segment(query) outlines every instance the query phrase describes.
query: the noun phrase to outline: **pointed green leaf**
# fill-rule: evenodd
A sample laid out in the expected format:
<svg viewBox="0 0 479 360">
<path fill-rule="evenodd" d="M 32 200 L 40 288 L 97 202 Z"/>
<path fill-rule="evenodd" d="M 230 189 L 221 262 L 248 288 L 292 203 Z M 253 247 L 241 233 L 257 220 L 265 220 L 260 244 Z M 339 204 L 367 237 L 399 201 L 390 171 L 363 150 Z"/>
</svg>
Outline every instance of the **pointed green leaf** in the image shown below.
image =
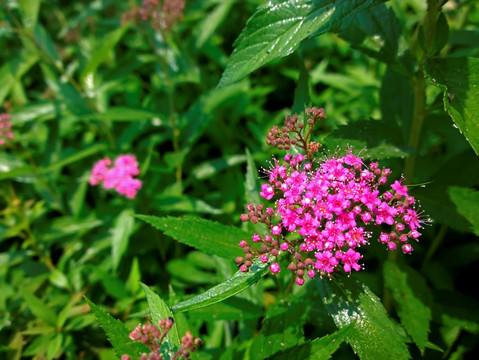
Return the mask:
<svg viewBox="0 0 479 360">
<path fill-rule="evenodd" d="M 330 31 L 339 31 L 344 29 L 354 18 L 357 13 L 383 1 L 380 0 L 289 0 L 280 2 L 273 0 L 260 7 L 248 21 L 244 30 L 235 42 L 236 48 L 228 61 L 227 66 L 218 86 L 228 85 L 246 76 L 260 67 L 277 58 L 287 56 L 297 49 L 303 39 L 313 36 L 317 36 Z"/>
<path fill-rule="evenodd" d="M 355 278 L 337 275 L 334 280 L 316 278 L 316 284 L 323 300 L 325 307 L 340 330 L 350 324 L 355 322 L 354 328 L 347 339 L 353 350 L 361 360 L 394 359 L 398 360 L 411 358 L 405 342 L 407 339 L 401 327 L 388 317 L 385 310 L 377 296 L 365 285 L 358 282 Z"/>
<path fill-rule="evenodd" d="M 85 299 L 101 326 L 104 330 L 118 357 L 124 354 L 128 355 L 133 359 L 139 358 L 142 353 L 148 353 L 150 352 L 147 346 L 140 342 L 133 342 L 129 337 L 130 332 L 121 321 L 115 319 L 109 314 L 98 307 L 85 296 Z"/>
<path fill-rule="evenodd" d="M 248 272 L 237 271 L 231 278 L 201 294 L 171 307 L 173 312 L 182 312 L 207 306 L 221 301 L 233 296 L 254 284 L 262 277 L 268 273 L 269 271 L 268 267 L 269 263 L 262 263 L 258 260 L 253 263 Z"/>
<path fill-rule="evenodd" d="M 134 218 L 131 210 L 125 210 L 120 213 L 116 219 L 115 224 L 112 230 L 112 268 L 116 271 L 121 259 L 126 251 L 128 247 L 129 239 L 132 233 L 134 225 Z"/>
<path fill-rule="evenodd" d="M 465 57 L 459 57 L 455 58 L 433 58 L 428 61 L 426 67 L 426 71 L 433 83 L 438 84 L 444 91 L 443 101 L 445 109 L 451 117 L 459 131 L 464 135 L 466 139 L 477 154 L 479 153 L 479 58 Z"/>
<path fill-rule="evenodd" d="M 223 225 L 214 221 L 193 217 L 159 217 L 144 215 L 135 215 L 140 219 L 152 225 L 178 241 L 187 245 L 192 246 L 207 253 L 219 256 L 228 259 L 232 261 L 243 253 L 239 246 L 239 242 L 251 236 L 237 228 Z"/>
<path fill-rule="evenodd" d="M 140 283 L 146 295 L 152 321 L 154 325 L 158 326 L 158 322 L 162 319 L 165 319 L 170 317 L 174 318 L 173 314 L 167 304 L 153 291 L 146 285 L 142 283 Z M 174 323 L 173 326 L 167 334 L 167 340 L 170 346 L 170 349 L 179 349 L 180 345 L 180 339 L 176 323 Z"/>
<path fill-rule="evenodd" d="M 334 333 L 314 340 L 299 344 L 294 347 L 273 355 L 271 359 L 279 360 L 300 359 L 306 359 L 325 360 L 330 359 L 333 354 L 346 339 L 349 336 L 353 333 L 356 324 L 353 322 Z"/>
<path fill-rule="evenodd" d="M 430 322 L 432 317 L 430 308 L 428 306 L 432 301 L 432 296 L 424 278 L 419 273 L 412 269 L 404 266 L 400 267 L 391 261 L 387 261 L 384 265 L 384 274 L 385 286 L 390 290 L 395 301 L 401 323 L 404 327 L 406 331 L 417 345 L 422 354 L 428 342 L 428 334 L 430 330 Z"/>
</svg>

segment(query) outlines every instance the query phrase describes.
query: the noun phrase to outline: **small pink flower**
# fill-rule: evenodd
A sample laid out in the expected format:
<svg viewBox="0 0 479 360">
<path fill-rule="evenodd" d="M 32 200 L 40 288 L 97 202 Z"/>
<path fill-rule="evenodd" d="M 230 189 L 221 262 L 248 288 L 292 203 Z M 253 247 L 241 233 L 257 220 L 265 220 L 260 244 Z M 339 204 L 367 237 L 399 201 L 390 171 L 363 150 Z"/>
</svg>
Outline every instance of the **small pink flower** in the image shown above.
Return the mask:
<svg viewBox="0 0 479 360">
<path fill-rule="evenodd" d="M 261 239 L 260 235 L 259 235 L 255 233 L 252 237 L 252 240 L 255 242 L 261 241 Z"/>
<path fill-rule="evenodd" d="M 301 277 L 297 277 L 296 280 L 296 284 L 300 286 L 302 286 L 303 285 L 305 281 L 304 278 Z"/>
<path fill-rule="evenodd" d="M 274 274 L 280 272 L 280 266 L 279 264 L 275 262 L 276 263 L 272 263 L 269 268 L 270 268 L 271 272 Z"/>
</svg>

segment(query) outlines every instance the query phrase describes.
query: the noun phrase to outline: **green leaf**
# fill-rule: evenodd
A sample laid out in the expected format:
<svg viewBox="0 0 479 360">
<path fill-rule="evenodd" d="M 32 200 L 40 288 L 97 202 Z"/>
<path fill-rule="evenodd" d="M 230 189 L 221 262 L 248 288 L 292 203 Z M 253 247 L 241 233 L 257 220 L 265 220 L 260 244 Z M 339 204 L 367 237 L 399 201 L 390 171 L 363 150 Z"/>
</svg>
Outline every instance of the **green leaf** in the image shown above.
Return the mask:
<svg viewBox="0 0 479 360">
<path fill-rule="evenodd" d="M 115 224 L 112 230 L 112 267 L 115 272 L 120 262 L 128 247 L 129 239 L 133 231 L 134 223 L 134 219 L 132 211 L 127 209 L 121 212 L 116 219 Z"/>
<path fill-rule="evenodd" d="M 447 191 L 451 200 L 456 206 L 456 211 L 470 222 L 472 226 L 471 230 L 475 235 L 479 236 L 479 210 L 478 206 L 479 202 L 479 192 L 473 189 L 467 188 L 462 187 L 450 186 Z"/>
<path fill-rule="evenodd" d="M 215 214 L 221 214 L 222 210 L 213 207 L 201 199 L 197 199 L 182 195 L 183 196 L 165 195 L 161 194 L 155 197 L 154 202 L 155 208 L 159 209 L 165 212 L 177 211 L 184 212 L 202 213 Z"/>
<path fill-rule="evenodd" d="M 140 283 L 146 295 L 152 321 L 155 326 L 158 326 L 158 322 L 162 319 L 170 318 L 170 317 L 174 318 L 173 314 L 170 309 L 164 301 L 153 291 L 146 285 L 142 283 Z M 180 338 L 177 326 L 174 322 L 173 326 L 167 334 L 167 339 L 170 346 L 170 349 L 174 350 L 179 349 L 180 345 Z"/>
<path fill-rule="evenodd" d="M 235 42 L 235 49 L 229 60 L 219 84 L 220 87 L 230 84 L 241 79 L 260 67 L 277 58 L 287 56 L 297 49 L 301 41 L 309 37 L 320 35 L 330 31 L 335 32 L 343 30 L 354 19 L 355 15 L 371 6 L 383 2 L 379 0 L 339 0 L 335 1 L 303 0 L 288 0 L 283 2 L 275 1 L 270 1 L 257 10 L 248 21 L 242 33 Z"/>
<path fill-rule="evenodd" d="M 347 337 L 351 336 L 354 330 L 356 323 L 354 322 L 329 335 L 299 344 L 294 347 L 273 355 L 271 359 L 279 360 L 300 359 L 306 359 L 325 360 L 330 359 L 333 354 L 346 339 Z"/>
<path fill-rule="evenodd" d="M 237 271 L 231 278 L 199 295 L 171 307 L 173 312 L 178 313 L 207 306 L 224 300 L 240 292 L 254 284 L 262 277 L 268 273 L 269 271 L 268 267 L 269 263 L 263 263 L 259 260 L 256 260 L 250 268 L 248 272 Z"/>
<path fill-rule="evenodd" d="M 353 48 L 360 50 L 369 56 L 388 63 L 397 63 L 399 55 L 399 41 L 401 34 L 401 26 L 394 12 L 389 8 L 382 4 L 361 12 L 345 31 L 341 32 L 340 36 L 350 42 Z"/>
<path fill-rule="evenodd" d="M 18 3 L 20 12 L 22 16 L 22 20 L 24 25 L 26 29 L 32 29 L 36 24 L 38 19 L 38 15 L 40 6 L 40 0 L 20 0 Z"/>
<path fill-rule="evenodd" d="M 354 277 L 336 276 L 334 280 L 316 278 L 316 283 L 326 308 L 332 317 L 337 327 L 341 329 L 354 322 L 354 328 L 347 339 L 353 350 L 361 360 L 394 359 L 410 359 L 409 351 L 405 343 L 407 339 L 402 329 L 392 320 L 387 316 L 386 312 L 377 296 L 365 285 L 360 283 Z"/>
<path fill-rule="evenodd" d="M 137 359 L 143 353 L 148 353 L 150 352 L 147 346 L 140 342 L 133 342 L 129 337 L 130 332 L 123 323 L 115 319 L 109 314 L 103 311 L 87 298 L 85 296 L 85 299 L 103 329 L 107 335 L 109 340 L 113 347 L 117 356 L 120 357 L 124 354 L 128 355 L 133 359 Z"/>
<path fill-rule="evenodd" d="M 268 357 L 279 350 L 290 348 L 299 343 L 304 342 L 304 334 L 303 327 L 306 314 L 304 310 L 306 306 L 302 298 L 295 297 L 275 302 L 268 310 L 263 323 L 262 336 L 258 337 L 259 346 L 255 346 L 255 351 L 261 359 Z"/>
<path fill-rule="evenodd" d="M 42 25 L 37 23 L 35 26 L 33 31 L 36 42 L 35 43 L 34 48 L 37 49 L 38 55 L 44 59 L 46 54 L 54 64 L 55 62 L 55 67 L 62 68 L 63 66 L 61 62 L 59 54 L 57 50 L 54 42 L 47 31 Z M 37 46 L 39 46 L 43 51 L 39 51 Z"/>
<path fill-rule="evenodd" d="M 121 26 L 117 29 L 110 32 L 103 36 L 103 37 L 99 42 L 100 44 L 97 49 L 95 49 L 91 55 L 90 60 L 85 67 L 80 76 L 80 78 L 83 82 L 88 76 L 92 76 L 100 64 L 105 61 L 110 52 L 111 52 L 127 30 L 129 28 Z"/>
<path fill-rule="evenodd" d="M 206 12 L 205 16 L 202 20 L 196 27 L 197 33 L 199 34 L 195 42 L 195 46 L 197 49 L 202 47 L 207 40 L 213 35 L 215 31 L 218 27 L 225 19 L 232 6 L 236 0 L 221 0 L 217 5 L 214 10 Z"/>
<path fill-rule="evenodd" d="M 384 274 L 385 286 L 390 290 L 398 310 L 398 315 L 406 331 L 411 337 L 423 354 L 428 342 L 428 334 L 430 330 L 430 323 L 432 316 L 429 306 L 432 302 L 432 296 L 424 278 L 416 271 L 409 267 L 404 266 L 400 267 L 391 261 L 386 261 L 384 265 Z"/>
<path fill-rule="evenodd" d="M 63 333 L 59 333 L 55 335 L 55 336 L 49 343 L 47 350 L 47 358 L 49 359 L 53 359 L 57 353 L 58 353 L 62 346 L 63 340 Z"/>
<path fill-rule="evenodd" d="M 299 58 L 300 62 L 300 71 L 299 76 L 296 87 L 294 96 L 294 100 L 292 108 L 292 114 L 299 114 L 299 116 L 303 116 L 300 114 L 304 113 L 307 108 L 311 107 L 310 88 L 308 75 L 308 71 L 305 69 L 304 59 L 300 54 Z"/>
<path fill-rule="evenodd" d="M 143 121 L 147 120 L 150 121 L 154 119 L 160 119 L 165 116 L 162 114 L 152 112 L 141 109 L 132 108 L 128 107 L 123 107 L 119 106 L 110 108 L 105 111 L 100 113 L 88 114 L 82 117 L 88 119 L 95 119 L 113 121 Z"/>
<path fill-rule="evenodd" d="M 465 57 L 458 57 L 456 58 L 433 58 L 429 60 L 426 65 L 426 70 L 427 74 L 433 82 L 441 87 L 444 91 L 443 99 L 445 109 L 454 121 L 455 125 L 464 136 L 476 153 L 479 154 L 479 85 L 479 58 Z"/>
<path fill-rule="evenodd" d="M 26 304 L 35 316 L 44 321 L 48 324 L 55 326 L 57 322 L 57 315 L 47 304 L 32 293 L 31 294 L 30 290 L 25 288 L 21 290 L 21 294 L 24 299 Z"/>
<path fill-rule="evenodd" d="M 259 194 L 260 190 L 260 185 L 258 179 L 258 172 L 256 167 L 254 159 L 248 147 L 245 151 L 246 153 L 246 163 L 247 161 L 245 184 L 245 199 L 247 203 L 258 204 L 260 203 L 260 198 Z"/>
<path fill-rule="evenodd" d="M 361 157 L 367 157 L 371 159 L 381 159 L 403 157 L 408 155 L 405 149 L 396 144 L 398 140 L 397 135 L 401 130 L 393 123 L 384 121 L 368 120 L 354 122 L 345 126 L 340 126 L 330 135 L 325 138 L 322 143 L 325 147 L 331 151 L 336 151 L 338 148 L 344 150 L 351 146 L 356 153 L 361 152 Z"/>
<path fill-rule="evenodd" d="M 77 162 L 82 159 L 93 155 L 103 151 L 107 149 L 107 144 L 96 144 L 91 146 L 90 146 L 83 149 L 75 152 L 72 154 L 45 168 L 41 169 L 42 172 L 48 172 L 60 169 L 67 165 Z"/>
<path fill-rule="evenodd" d="M 229 156 L 226 156 L 218 159 L 206 161 L 200 164 L 192 169 L 192 175 L 198 180 L 203 180 L 209 178 L 217 173 L 223 169 L 237 165 L 242 163 L 246 161 L 245 155 L 233 155 Z"/>
<path fill-rule="evenodd" d="M 249 239 L 250 235 L 234 227 L 229 227 L 213 221 L 194 217 L 159 217 L 144 215 L 135 215 L 140 219 L 152 225 L 166 234 L 183 243 L 194 247 L 207 253 L 219 256 L 233 261 L 236 257 L 241 255 L 242 251 L 238 244 L 242 240 Z"/>
<path fill-rule="evenodd" d="M 9 61 L 4 64 L 0 69 L 0 104 L 2 104 L 16 82 L 38 61 L 38 57 L 32 53 L 27 51 L 22 51 L 18 57 L 13 58 Z"/>
</svg>

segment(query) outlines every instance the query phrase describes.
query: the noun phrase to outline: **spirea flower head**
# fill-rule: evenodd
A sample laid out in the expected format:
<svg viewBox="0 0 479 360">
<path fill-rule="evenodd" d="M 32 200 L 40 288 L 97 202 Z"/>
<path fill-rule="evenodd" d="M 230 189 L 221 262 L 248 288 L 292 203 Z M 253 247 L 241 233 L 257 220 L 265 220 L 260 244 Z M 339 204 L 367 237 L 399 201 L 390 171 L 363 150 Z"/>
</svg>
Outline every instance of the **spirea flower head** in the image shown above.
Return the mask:
<svg viewBox="0 0 479 360">
<path fill-rule="evenodd" d="M 11 124 L 10 119 L 11 121 L 11 117 L 9 114 L 3 113 L 4 114 L 0 114 L 0 146 L 1 146 L 5 145 L 7 140 L 13 138 L 14 136 L 13 132 L 11 130 Z"/>
<path fill-rule="evenodd" d="M 131 340 L 140 342 L 146 345 L 150 350 L 149 354 L 144 353 L 140 355 L 139 360 L 159 360 L 163 359 L 161 352 L 161 345 L 167 334 L 173 326 L 174 322 L 174 318 L 168 318 L 159 320 L 158 327 L 152 324 L 146 324 L 142 325 L 140 324 L 131 332 L 129 336 Z M 202 342 L 200 338 L 194 338 L 191 332 L 187 331 L 185 335 L 181 339 L 181 348 L 170 358 L 173 360 L 182 357 L 187 359 L 192 351 L 193 353 Z M 121 360 L 131 360 L 129 355 L 122 355 Z"/>
<path fill-rule="evenodd" d="M 128 155 L 120 155 L 115 159 L 113 167 L 111 167 L 112 161 L 108 158 L 101 159 L 94 164 L 90 177 L 90 185 L 95 186 L 101 184 L 105 190 L 114 189 L 120 194 L 130 199 L 134 198 L 142 185 L 142 181 L 132 178 L 139 174 L 139 170 L 138 163 L 135 156 L 127 154 Z"/>
<path fill-rule="evenodd" d="M 343 155 L 337 154 L 319 159 L 312 158 L 320 144 L 311 147 L 308 141 L 313 126 L 320 119 L 325 118 L 324 111 L 315 108 L 307 110 L 309 129 L 305 136 L 302 126 L 290 117 L 286 118 L 286 128 L 295 134 L 295 145 L 305 150 L 307 156 L 287 154 L 282 161 L 275 160 L 265 172 L 268 176 L 268 183 L 262 186 L 260 196 L 268 200 L 275 200 L 274 206 L 267 208 L 263 205 L 247 204 L 247 212 L 241 216 L 242 221 L 260 222 L 268 225 L 269 233 L 263 237 L 256 233 L 253 240 L 261 245 L 259 250 L 244 244 L 245 258 L 249 260 L 243 263 L 243 257 L 236 260 L 242 266 L 242 271 L 247 271 L 255 257 L 259 257 L 263 262 L 271 256 L 277 258 L 279 254 L 287 252 L 292 260 L 287 268 L 295 274 L 297 285 L 303 285 L 305 273 L 309 277 L 330 275 L 336 271 L 352 272 L 362 270 L 360 247 L 367 245 L 373 236 L 372 228 L 380 230 L 378 235 L 373 235 L 390 250 L 401 248 L 406 255 L 412 252 L 411 240 L 417 241 L 420 236 L 419 228 L 430 220 L 422 218 L 414 207 L 416 201 L 408 192 L 407 186 L 402 185 L 404 179 L 389 181 L 390 169 L 382 168 L 375 162 L 368 164 L 360 157 L 353 154 L 351 149 L 346 150 Z M 276 261 L 269 267 L 272 273 L 280 272 L 280 264 Z M 273 139 L 275 132 L 271 131 L 267 142 L 274 146 Z M 288 143 L 282 134 L 283 144 Z"/>
</svg>

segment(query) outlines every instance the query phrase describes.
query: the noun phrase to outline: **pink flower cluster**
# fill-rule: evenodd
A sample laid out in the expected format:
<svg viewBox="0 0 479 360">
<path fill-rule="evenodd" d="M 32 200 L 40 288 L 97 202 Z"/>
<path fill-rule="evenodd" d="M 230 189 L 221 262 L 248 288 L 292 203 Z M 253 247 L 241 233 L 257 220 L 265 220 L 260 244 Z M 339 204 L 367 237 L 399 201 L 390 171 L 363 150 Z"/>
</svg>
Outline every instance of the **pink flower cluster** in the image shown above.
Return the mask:
<svg viewBox="0 0 479 360">
<path fill-rule="evenodd" d="M 257 234 L 252 237 L 253 242 L 261 244 L 257 251 L 245 241 L 240 243 L 246 255 L 237 259 L 241 271 L 247 271 L 256 254 L 265 264 L 271 255 L 276 257 L 282 252 L 288 251 L 294 259 L 287 268 L 295 273 L 297 284 L 303 285 L 305 272 L 309 277 L 329 275 L 341 268 L 348 273 L 359 270 L 363 267 L 359 262 L 362 257 L 358 249 L 363 245 L 367 245 L 373 232 L 366 230 L 367 225 L 380 231 L 379 239 L 390 251 L 400 247 L 404 253 L 409 254 L 413 249 L 409 240 L 418 240 L 422 223 L 429 221 L 421 218 L 414 208 L 415 198 L 409 195 L 407 187 L 401 184 L 403 179 L 387 186 L 390 169 L 380 167 L 375 161 L 367 166 L 360 157 L 353 155 L 351 150 L 347 150 L 345 156 L 334 156 L 323 160 L 318 163 L 309 161 L 304 155 L 285 155 L 283 164 L 277 161 L 266 171 L 269 176 L 269 183 L 262 186 L 260 195 L 267 200 L 277 199 L 274 206 L 264 209 L 263 205 L 247 205 L 248 213 L 241 215 L 242 221 L 262 222 L 268 225 L 271 232 L 263 237 Z M 275 261 L 270 267 L 272 273 L 280 272 L 280 265 Z"/>
<path fill-rule="evenodd" d="M 108 157 L 96 162 L 92 170 L 89 182 L 92 187 L 103 183 L 103 188 L 107 190 L 114 189 L 120 194 L 130 199 L 134 198 L 142 185 L 142 181 L 132 178 L 139 174 L 139 170 L 138 163 L 135 156 L 131 155 L 120 155 L 115 159 L 113 168 L 112 166 L 111 168 L 112 162 Z"/>
<path fill-rule="evenodd" d="M 9 114 L 3 113 L 4 114 L 0 114 L 0 146 L 1 146 L 5 145 L 6 141 L 6 139 L 11 139 L 15 136 L 11 130 L 11 123 L 10 121 L 11 117 Z"/>
<path fill-rule="evenodd" d="M 123 23 L 131 21 L 138 23 L 143 22 L 149 22 L 151 27 L 156 30 L 164 30 L 166 31 L 170 29 L 178 22 L 183 20 L 183 12 L 185 5 L 185 0 L 143 0 L 141 7 L 132 10 L 124 14 L 122 19 Z"/>
<path fill-rule="evenodd" d="M 151 350 L 150 354 L 144 353 L 140 355 L 140 360 L 162 360 L 163 358 L 160 352 L 161 345 L 164 339 L 174 324 L 174 319 L 172 318 L 159 320 L 158 327 L 152 324 L 138 325 L 130 334 L 130 340 L 137 341 L 144 343 Z M 188 358 L 191 352 L 196 351 L 197 346 L 201 345 L 202 341 L 198 338 L 194 338 L 189 330 L 181 340 L 181 348 L 170 358 L 174 360 L 180 357 Z M 126 355 L 122 355 L 121 360 L 130 360 L 130 356 Z"/>
</svg>

